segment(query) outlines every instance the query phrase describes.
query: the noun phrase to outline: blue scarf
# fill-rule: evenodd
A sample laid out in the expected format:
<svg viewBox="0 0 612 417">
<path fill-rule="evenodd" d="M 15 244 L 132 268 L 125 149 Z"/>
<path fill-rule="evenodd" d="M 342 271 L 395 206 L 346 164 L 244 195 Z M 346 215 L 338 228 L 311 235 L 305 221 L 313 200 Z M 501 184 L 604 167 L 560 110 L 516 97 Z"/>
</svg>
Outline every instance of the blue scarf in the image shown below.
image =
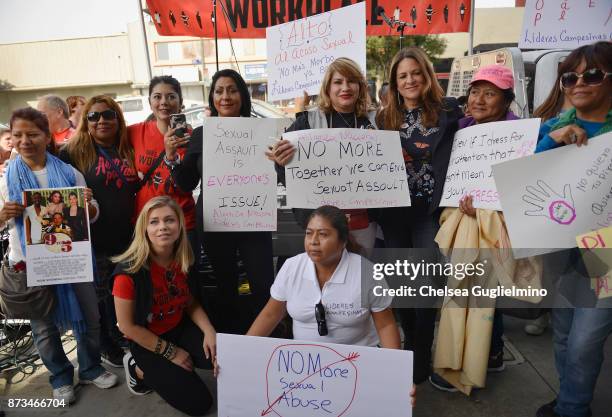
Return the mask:
<svg viewBox="0 0 612 417">
<path fill-rule="evenodd" d="M 70 283 L 55 285 L 56 295 L 56 304 L 53 314 L 55 324 L 62 330 L 72 329 L 78 339 L 84 333 L 87 327 L 73 288 Z M 21 157 L 19 156 L 10 162 L 7 171 L 7 182 L 10 201 L 21 202 L 24 189 L 41 189 L 36 177 Z M 73 168 L 47 152 L 46 157 L 46 166 L 49 188 L 75 187 L 76 183 L 76 178 Z M 23 255 L 26 251 L 23 216 L 14 219 L 18 233 Z"/>
</svg>

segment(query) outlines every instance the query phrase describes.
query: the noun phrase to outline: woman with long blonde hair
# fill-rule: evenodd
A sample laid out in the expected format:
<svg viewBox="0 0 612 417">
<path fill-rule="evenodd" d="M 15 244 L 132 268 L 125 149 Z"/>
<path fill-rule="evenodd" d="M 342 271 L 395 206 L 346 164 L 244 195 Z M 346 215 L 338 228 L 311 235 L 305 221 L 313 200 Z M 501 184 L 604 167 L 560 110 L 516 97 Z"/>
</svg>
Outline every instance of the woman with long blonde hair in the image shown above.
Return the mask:
<svg viewBox="0 0 612 417">
<path fill-rule="evenodd" d="M 197 300 L 198 282 L 189 272 L 194 261 L 194 257 L 187 235 L 184 215 L 178 203 L 168 196 L 159 196 L 151 199 L 145 204 L 136 221 L 133 241 L 124 253 L 112 259 L 119 264 L 114 274 L 113 292 L 119 328 L 130 341 L 130 354 L 125 356 L 124 361 L 129 390 L 136 395 L 142 395 L 154 390 L 173 407 L 189 415 L 204 415 L 213 403 L 209 390 L 195 372 L 193 368 L 216 368 L 216 333 L 207 315 Z"/>
<path fill-rule="evenodd" d="M 108 258 L 122 252 L 129 244 L 133 229 L 130 216 L 134 209 L 135 193 L 139 179 L 134 168 L 134 153 L 127 136 L 127 130 L 121 109 L 110 96 L 100 95 L 91 98 L 85 105 L 75 135 L 61 150 L 59 156 L 63 161 L 73 165 L 85 178 L 97 197 L 101 210 L 97 221 L 91 225 L 91 243 L 96 262 L 96 289 L 101 320 L 101 352 L 103 362 L 115 367 L 122 367 L 123 351 L 118 345 L 122 338 L 121 334 L 117 331 L 114 307 L 109 280 L 114 267 Z"/>
</svg>

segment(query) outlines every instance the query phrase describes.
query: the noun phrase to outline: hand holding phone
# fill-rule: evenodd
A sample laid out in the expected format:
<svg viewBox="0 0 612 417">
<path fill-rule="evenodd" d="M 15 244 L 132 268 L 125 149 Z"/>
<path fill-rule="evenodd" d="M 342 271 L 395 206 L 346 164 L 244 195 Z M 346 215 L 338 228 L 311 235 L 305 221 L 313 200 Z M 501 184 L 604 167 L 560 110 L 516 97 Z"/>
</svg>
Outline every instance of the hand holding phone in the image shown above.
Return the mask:
<svg viewBox="0 0 612 417">
<path fill-rule="evenodd" d="M 170 128 L 175 130 L 174 135 L 180 138 L 184 137 L 187 130 L 187 125 L 186 116 L 181 113 L 175 114 L 170 115 Z"/>
</svg>

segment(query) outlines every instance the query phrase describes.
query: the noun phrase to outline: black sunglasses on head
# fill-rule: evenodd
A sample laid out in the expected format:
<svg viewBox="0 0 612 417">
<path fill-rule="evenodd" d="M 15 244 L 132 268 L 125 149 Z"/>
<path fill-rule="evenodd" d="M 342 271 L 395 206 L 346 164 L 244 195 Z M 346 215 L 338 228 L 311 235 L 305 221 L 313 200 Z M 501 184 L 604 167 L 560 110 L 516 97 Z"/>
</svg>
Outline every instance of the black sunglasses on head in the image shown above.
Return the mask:
<svg viewBox="0 0 612 417">
<path fill-rule="evenodd" d="M 595 86 L 600 84 L 604 81 L 606 77 L 612 75 L 612 73 L 607 73 L 597 68 L 592 68 L 585 71 L 581 74 L 574 72 L 567 72 L 561 75 L 560 79 L 560 83 L 562 88 L 571 88 L 577 85 L 579 79 L 582 78 L 584 84 L 586 85 Z"/>
<path fill-rule="evenodd" d="M 328 329 L 326 323 L 325 314 L 325 310 L 323 305 L 321 301 L 319 303 L 315 305 L 315 317 L 317 322 L 318 332 L 320 336 L 324 336 L 328 335 Z"/>
<path fill-rule="evenodd" d="M 94 112 L 94 111 L 87 113 L 87 120 L 90 122 L 97 122 L 101 119 L 99 118 L 102 117 L 106 120 L 113 120 L 117 119 L 117 114 L 114 110 L 110 109 L 100 112 Z"/>
</svg>

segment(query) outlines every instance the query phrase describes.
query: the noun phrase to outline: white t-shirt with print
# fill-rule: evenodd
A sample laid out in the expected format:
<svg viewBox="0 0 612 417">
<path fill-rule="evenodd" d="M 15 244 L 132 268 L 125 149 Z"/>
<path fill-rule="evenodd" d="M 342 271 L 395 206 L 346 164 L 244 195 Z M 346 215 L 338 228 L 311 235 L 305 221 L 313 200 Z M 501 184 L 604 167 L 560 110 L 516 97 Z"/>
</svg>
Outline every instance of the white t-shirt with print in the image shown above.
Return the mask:
<svg viewBox="0 0 612 417">
<path fill-rule="evenodd" d="M 373 321 L 371 312 L 380 312 L 389 307 L 392 301 L 391 297 L 374 297 L 370 288 L 368 299 L 369 308 L 361 308 L 361 262 L 370 262 L 364 257 L 344 250 L 341 260 L 329 281 L 320 289 L 317 279 L 314 264 L 305 252 L 286 260 L 278 274 L 270 291 L 273 298 L 287 303 L 287 310 L 293 321 L 293 335 L 296 340 L 302 340 L 368 346 L 376 346 L 379 340 Z M 324 306 L 328 336 L 319 336 L 315 314 L 315 306 L 320 300 Z M 384 281 L 378 283 L 369 278 L 370 285 L 384 285 Z"/>
</svg>

